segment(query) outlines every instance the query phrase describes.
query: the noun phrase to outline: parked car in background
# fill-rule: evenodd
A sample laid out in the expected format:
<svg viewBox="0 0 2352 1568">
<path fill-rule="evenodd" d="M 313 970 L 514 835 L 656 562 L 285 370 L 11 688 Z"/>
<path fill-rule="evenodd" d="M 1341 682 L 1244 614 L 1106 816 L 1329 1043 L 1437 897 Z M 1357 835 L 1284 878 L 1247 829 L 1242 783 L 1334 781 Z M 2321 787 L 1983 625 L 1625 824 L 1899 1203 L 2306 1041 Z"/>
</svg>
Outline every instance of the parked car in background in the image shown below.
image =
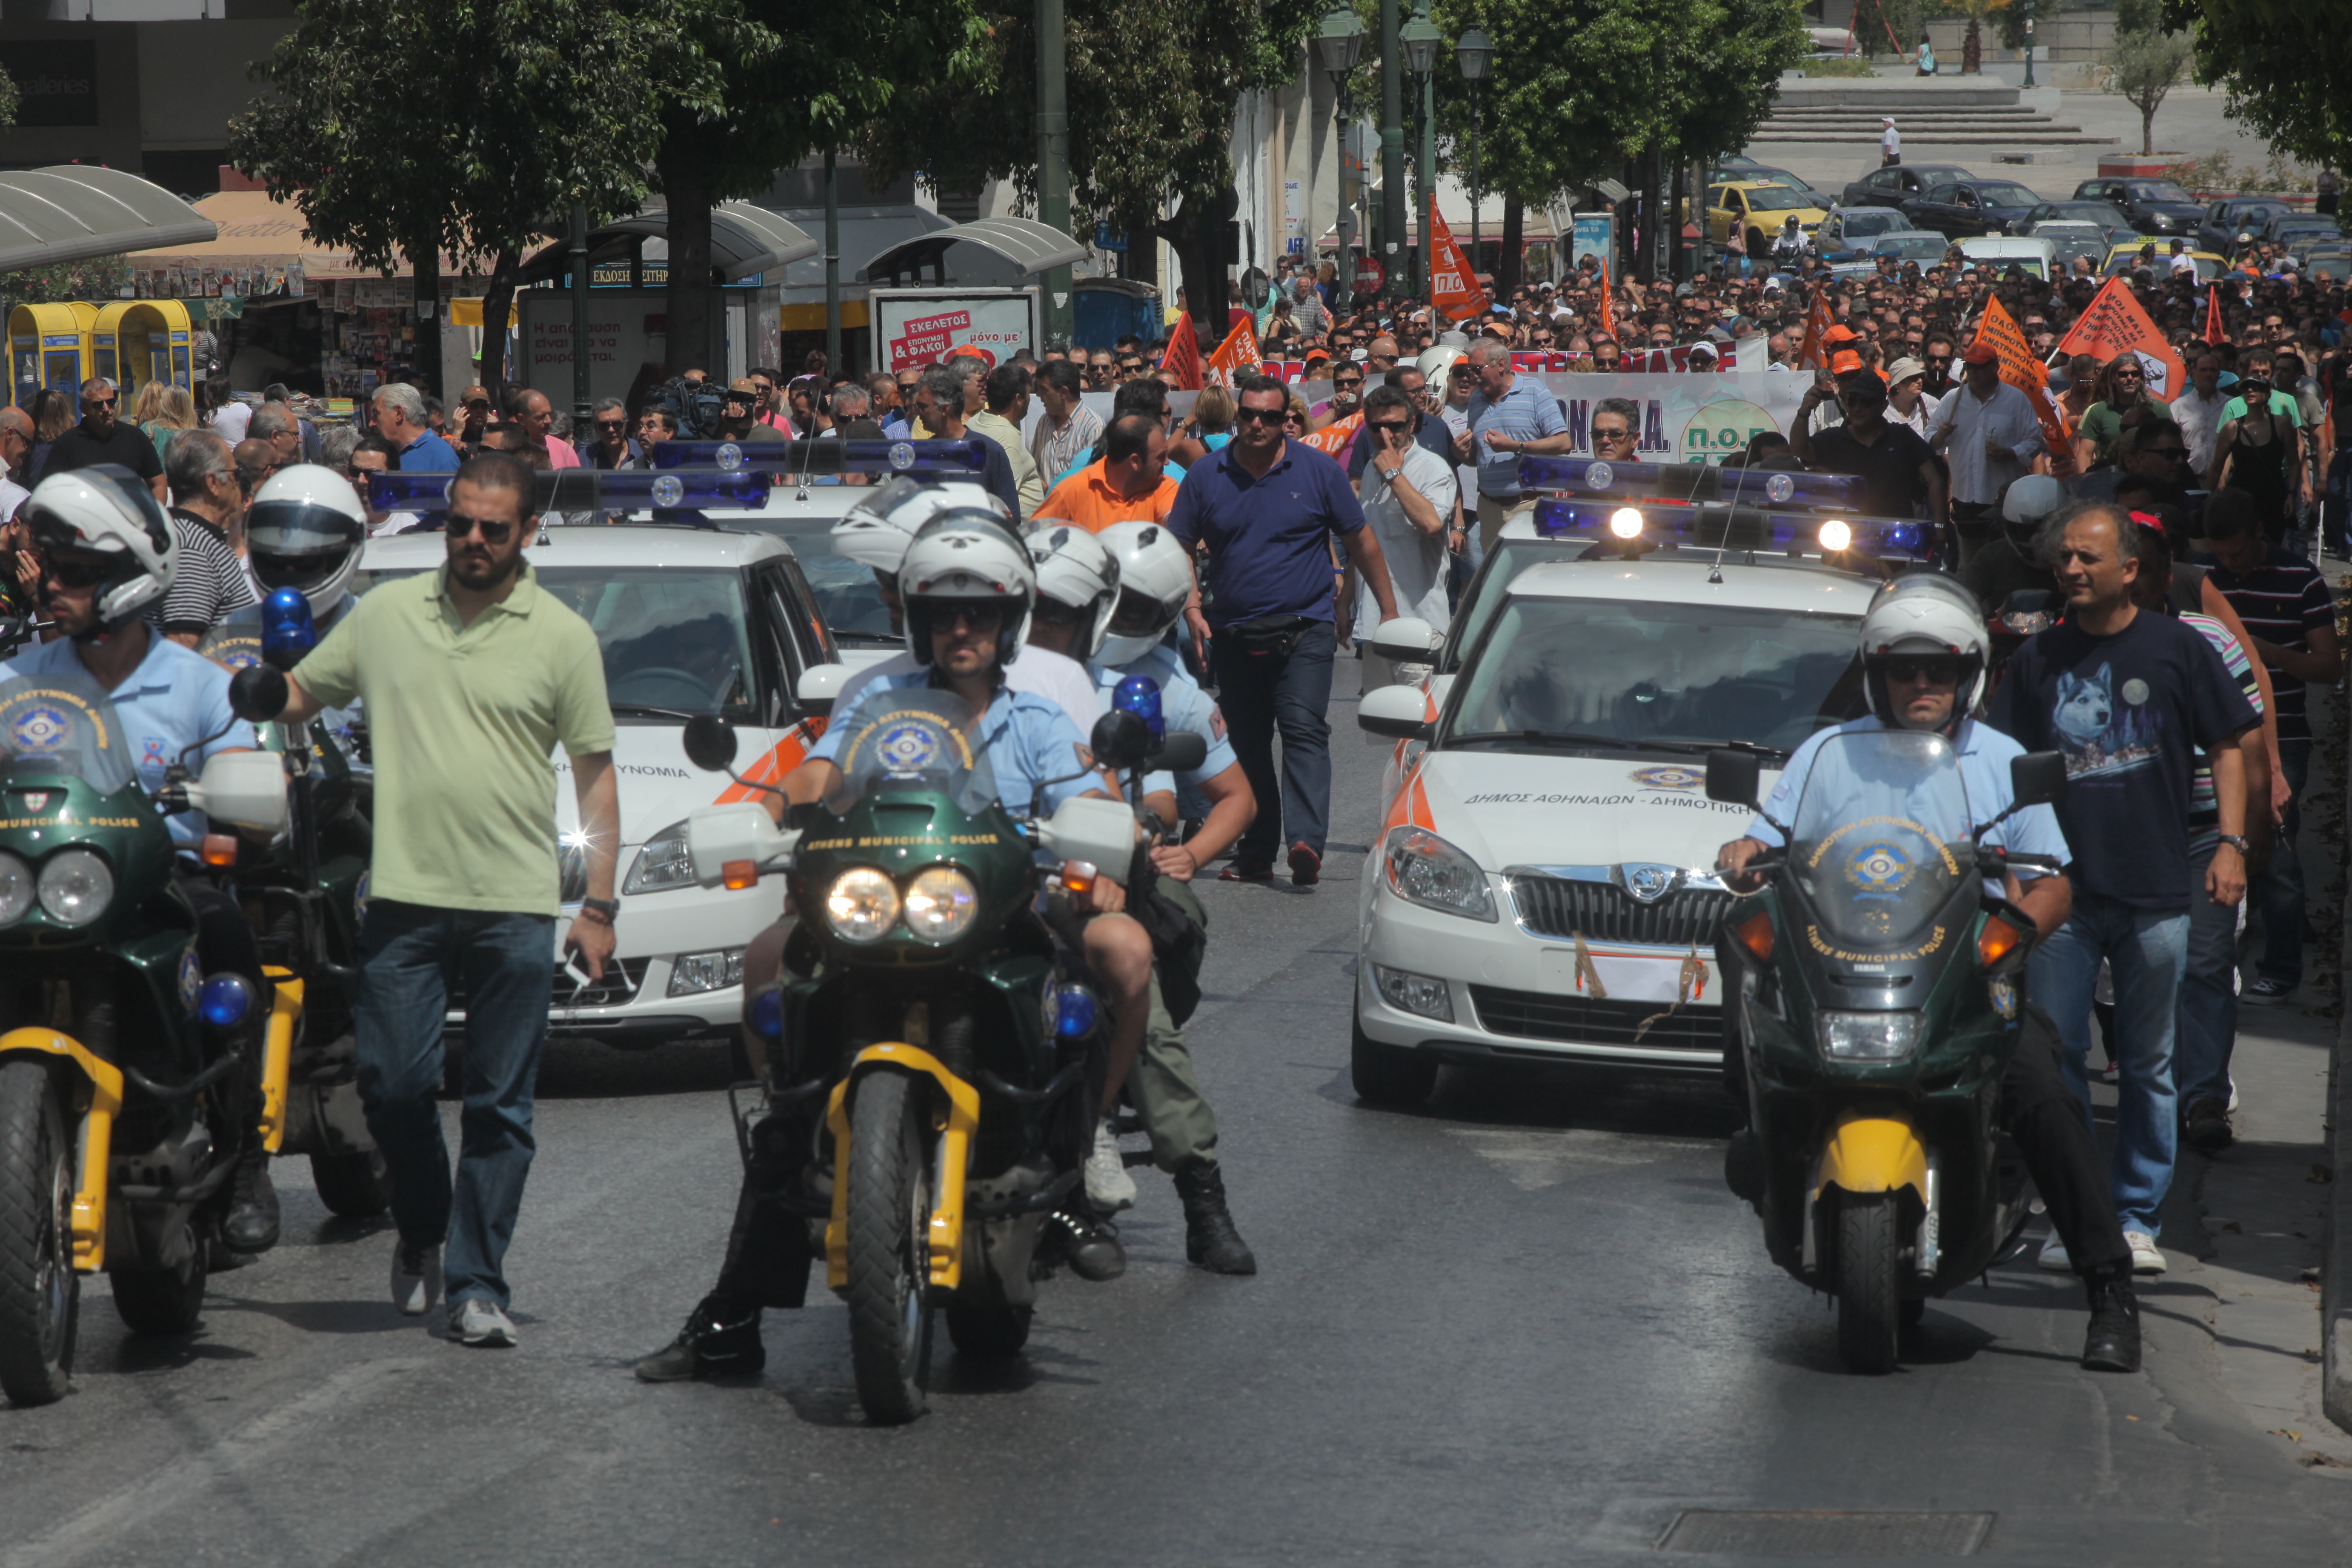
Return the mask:
<svg viewBox="0 0 2352 1568">
<path fill-rule="evenodd" d="M 1827 214 L 1816 235 L 1815 250 L 1825 263 L 1853 259 L 1867 249 L 1869 240 L 1880 235 L 1911 230 L 1914 226 L 1900 210 L 1893 207 L 1840 207 Z"/>
<path fill-rule="evenodd" d="M 1785 185 L 1741 181 L 1712 186 L 1708 193 L 1708 235 L 1713 243 L 1726 243 L 1736 230 L 1744 234 L 1750 257 L 1765 257 L 1773 239 L 1791 216 L 1798 219 L 1801 232 L 1811 238 L 1827 214 L 1814 205 L 1811 195 Z"/>
<path fill-rule="evenodd" d="M 2205 216 L 2205 208 L 2178 184 L 2168 179 L 2128 178 L 2097 178 L 2079 184 L 2074 194 L 2075 199 L 2105 202 L 2122 210 L 2137 231 L 2158 236 L 2191 236 Z"/>
<path fill-rule="evenodd" d="M 2047 281 L 2058 266 L 2054 243 L 2045 238 L 2031 237 L 1979 237 L 1961 239 L 1958 244 L 1963 256 L 1980 269 L 1990 269 L 1997 278 L 2005 276 L 2011 267 L 2017 268 L 2032 278 Z"/>
<path fill-rule="evenodd" d="M 2274 215 L 2256 237 L 2263 241 L 2284 246 L 2291 254 L 2316 239 L 2340 237 L 2342 233 L 2334 216 L 2295 211 Z"/>
<path fill-rule="evenodd" d="M 1900 206 L 1905 199 L 1923 194 L 1930 185 L 1975 178 L 1970 172 L 1956 164 L 1901 164 L 1873 169 L 1845 186 L 1838 205 L 1843 206 Z"/>
<path fill-rule="evenodd" d="M 1941 183 L 1900 204 L 1916 228 L 1934 230 L 1955 238 L 2007 234 L 2011 224 L 2021 224 L 2041 199 L 2026 187 L 2010 181 L 1969 179 Z"/>
<path fill-rule="evenodd" d="M 2102 276 L 2120 276 L 2141 265 L 2141 254 L 2153 245 L 2155 254 L 2147 264 L 2160 276 L 2168 272 L 2169 265 L 2168 245 L 2143 240 L 2136 244 L 2129 242 L 2114 247 L 2100 271 Z M 2211 252 L 2193 249 L 2189 252 L 2196 267 L 2196 276 L 2200 281 L 2209 281 L 2220 275 L 2228 266 L 2225 258 Z"/>
<path fill-rule="evenodd" d="M 2039 204 L 2026 214 L 2024 232 L 2035 232 L 2035 226 L 2044 223 L 2063 222 L 2090 223 L 2118 240 L 2134 232 L 2129 220 L 2123 212 L 2109 203 L 2092 201 L 2068 201 Z"/>
<path fill-rule="evenodd" d="M 1808 195 L 1815 206 L 1826 209 L 1835 204 L 1832 194 L 1821 190 L 1791 172 L 1742 159 L 1720 159 L 1709 175 L 1709 184 L 1746 182 L 1752 183 L 1776 183 Z"/>
<path fill-rule="evenodd" d="M 2045 219 L 2026 224 L 2022 228 L 2025 237 L 2047 240 L 2053 246 L 2055 265 L 2063 270 L 2078 257 L 2088 257 L 2095 268 L 2104 260 L 2114 242 L 2108 230 L 2099 223 L 2065 219 Z"/>
<path fill-rule="evenodd" d="M 2352 245 L 2341 240 L 2314 244 L 2298 258 L 2298 263 L 2306 274 L 2315 278 L 2322 276 L 2337 282 L 2352 279 Z"/>
<path fill-rule="evenodd" d="M 2204 208 L 2204 216 L 2195 228 L 2193 243 L 2197 248 L 2225 254 L 2233 248 L 2241 233 L 2256 234 L 2277 214 L 2295 211 L 2292 204 L 2273 197 L 2235 197 L 2212 202 Z"/>
</svg>

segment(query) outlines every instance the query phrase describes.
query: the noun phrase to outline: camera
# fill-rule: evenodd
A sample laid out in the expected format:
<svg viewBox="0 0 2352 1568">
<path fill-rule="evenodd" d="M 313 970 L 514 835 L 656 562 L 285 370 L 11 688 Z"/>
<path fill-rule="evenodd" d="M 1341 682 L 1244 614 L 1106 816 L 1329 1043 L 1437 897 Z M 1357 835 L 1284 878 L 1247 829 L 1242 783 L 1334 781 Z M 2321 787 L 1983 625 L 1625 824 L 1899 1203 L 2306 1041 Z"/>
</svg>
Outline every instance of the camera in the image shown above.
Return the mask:
<svg viewBox="0 0 2352 1568">
<path fill-rule="evenodd" d="M 663 384 L 652 394 L 651 405 L 662 408 L 676 419 L 678 438 L 692 440 L 717 439 L 725 409 L 724 391 L 711 383 L 692 381 L 680 377 Z"/>
</svg>

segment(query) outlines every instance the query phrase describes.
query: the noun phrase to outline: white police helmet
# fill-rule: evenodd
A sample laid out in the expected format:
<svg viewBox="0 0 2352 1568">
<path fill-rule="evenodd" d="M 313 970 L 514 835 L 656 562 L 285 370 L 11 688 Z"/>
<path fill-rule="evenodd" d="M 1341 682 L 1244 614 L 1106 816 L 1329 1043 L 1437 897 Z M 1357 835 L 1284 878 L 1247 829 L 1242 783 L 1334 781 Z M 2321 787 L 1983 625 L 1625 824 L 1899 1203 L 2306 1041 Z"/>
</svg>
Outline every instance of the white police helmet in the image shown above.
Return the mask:
<svg viewBox="0 0 2352 1568">
<path fill-rule="evenodd" d="M 1150 652 L 1180 620 L 1194 589 L 1189 551 L 1161 524 L 1134 521 L 1115 523 L 1096 536 L 1116 564 L 1120 593 L 1110 621 L 1126 628 L 1114 630 L 1106 637 L 1097 657 L 1108 665 L 1124 666 Z"/>
<path fill-rule="evenodd" d="M 290 586 L 305 594 L 314 617 L 323 617 L 337 606 L 356 571 L 366 539 L 365 515 L 352 484 L 334 470 L 316 464 L 298 464 L 281 470 L 258 488 L 246 521 L 248 559 L 264 593 Z"/>
<path fill-rule="evenodd" d="M 950 604 L 993 600 L 1003 610 L 997 643 L 999 666 L 1013 663 L 1024 643 L 1036 590 L 1034 574 L 1028 553 L 997 510 L 965 507 L 940 513 L 923 525 L 908 545 L 897 571 L 904 605 L 906 644 L 919 666 L 927 668 L 932 663 L 930 616 Z"/>
<path fill-rule="evenodd" d="M 43 551 L 69 550 L 109 557 L 110 571 L 99 585 L 97 611 L 104 630 L 117 630 L 162 603 L 173 584 L 177 548 L 167 515 L 146 483 L 124 467 L 104 464 L 48 476 L 34 489 L 19 513 Z"/>
<path fill-rule="evenodd" d="M 855 504 L 833 527 L 830 537 L 835 552 L 882 573 L 896 574 L 913 537 L 930 519 L 949 511 L 977 509 L 992 513 L 1001 523 L 1011 521 L 1002 503 L 978 481 L 927 482 L 904 475 L 894 478 Z"/>
<path fill-rule="evenodd" d="M 1075 525 L 1064 524 L 1030 535 L 1025 542 L 1035 569 L 1037 596 L 1076 609 L 1081 616 L 1072 655 L 1081 660 L 1094 658 L 1103 645 L 1118 595 L 1119 574 L 1112 557 L 1095 534 Z"/>
<path fill-rule="evenodd" d="M 1984 620 L 1973 595 L 1954 579 L 1939 574 L 1921 573 L 1900 577 L 1878 591 L 1863 620 L 1860 639 L 1866 697 L 1871 712 L 1889 727 L 1899 723 L 1886 688 L 1885 660 L 1898 655 L 1948 656 L 1959 659 L 1959 685 L 1947 733 L 1952 733 L 1982 697 L 1988 678 L 1990 645 Z"/>
</svg>

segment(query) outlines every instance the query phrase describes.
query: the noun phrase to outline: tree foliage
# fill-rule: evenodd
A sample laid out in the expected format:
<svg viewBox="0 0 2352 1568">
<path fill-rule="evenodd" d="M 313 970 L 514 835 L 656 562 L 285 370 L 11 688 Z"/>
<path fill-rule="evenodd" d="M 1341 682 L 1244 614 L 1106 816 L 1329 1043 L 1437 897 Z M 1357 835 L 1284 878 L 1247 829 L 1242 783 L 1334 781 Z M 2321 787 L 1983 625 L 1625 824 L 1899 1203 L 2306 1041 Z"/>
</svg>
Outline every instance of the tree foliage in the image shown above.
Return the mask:
<svg viewBox="0 0 2352 1568">
<path fill-rule="evenodd" d="M 2326 85 L 2352 79 L 2352 30 L 2345 27 L 2340 8 L 2328 5 L 2298 5 L 2284 0 L 2165 0 L 2165 26 L 2189 36 L 2194 47 L 2194 79 L 2226 89 L 2228 115 L 2270 142 L 2275 150 L 2311 165 L 2352 167 L 2352 101 Z"/>
<path fill-rule="evenodd" d="M 5 69 L 0 69 L 0 130 L 14 126 L 21 103 L 21 91 Z"/>
<path fill-rule="evenodd" d="M 12 305 L 76 300 L 99 300 L 121 296 L 132 283 L 133 269 L 124 255 L 117 254 L 0 274 L 0 299 Z"/>
<path fill-rule="evenodd" d="M 2189 68 L 2193 47 L 2187 37 L 2154 30 L 2119 33 L 2103 62 L 2105 89 L 2122 96 L 2142 113 L 2144 155 L 2154 153 L 2152 125 L 2155 113 L 2172 87 L 2181 79 Z"/>
</svg>

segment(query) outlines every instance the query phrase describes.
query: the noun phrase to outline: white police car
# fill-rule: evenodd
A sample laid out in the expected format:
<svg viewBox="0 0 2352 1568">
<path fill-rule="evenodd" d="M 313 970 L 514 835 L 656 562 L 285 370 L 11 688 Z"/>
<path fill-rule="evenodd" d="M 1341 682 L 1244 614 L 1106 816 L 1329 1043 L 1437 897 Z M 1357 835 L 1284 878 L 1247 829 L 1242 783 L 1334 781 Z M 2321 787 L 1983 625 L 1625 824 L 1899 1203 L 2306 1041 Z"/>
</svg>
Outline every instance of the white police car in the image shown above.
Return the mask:
<svg viewBox="0 0 2352 1568">
<path fill-rule="evenodd" d="M 1759 750 L 1769 772 L 1813 731 L 1865 711 L 1855 647 L 1860 619 L 1883 576 L 1877 557 L 1911 558 L 1926 549 L 1926 526 L 1718 505 L 1667 506 L 1606 491 L 1597 499 L 1546 502 L 1507 526 L 1443 647 L 1431 649 L 1420 625 L 1391 622 L 1375 645 L 1395 658 L 1420 653 L 1434 667 L 1362 698 L 1359 725 L 1392 744 L 1371 871 L 1363 880 L 1353 1036 L 1353 1083 L 1366 1101 L 1402 1105 L 1426 1097 L 1440 1064 L 1571 1060 L 1650 1069 L 1716 1070 L 1722 1048 L 1714 930 L 1731 896 L 1711 871 L 1718 845 L 1738 834 L 1748 813 L 1706 797 L 1706 753 L 1722 746 Z"/>
<path fill-rule="evenodd" d="M 763 534 L 662 526 L 549 528 L 529 552 L 539 584 L 587 619 L 599 637 L 617 734 L 614 754 L 621 817 L 615 962 L 592 984 L 550 963 L 552 1031 L 638 1047 L 691 1037 L 735 1037 L 745 944 L 782 913 L 777 883 L 735 892 L 698 889 L 686 847 L 686 819 L 698 807 L 751 797 L 755 793 L 693 767 L 682 752 L 682 713 L 716 712 L 734 722 L 742 742 L 737 767 L 746 779 L 771 783 L 796 765 L 818 732 L 797 694 L 803 671 L 840 660 L 817 597 L 785 542 Z M 443 534 L 421 531 L 370 542 L 353 590 L 440 565 L 446 554 Z M 566 759 L 559 752 L 557 803 L 563 900 L 568 913 L 585 894 L 585 850 Z M 452 1026 L 462 1016 L 462 1000 L 453 997 Z"/>
</svg>

